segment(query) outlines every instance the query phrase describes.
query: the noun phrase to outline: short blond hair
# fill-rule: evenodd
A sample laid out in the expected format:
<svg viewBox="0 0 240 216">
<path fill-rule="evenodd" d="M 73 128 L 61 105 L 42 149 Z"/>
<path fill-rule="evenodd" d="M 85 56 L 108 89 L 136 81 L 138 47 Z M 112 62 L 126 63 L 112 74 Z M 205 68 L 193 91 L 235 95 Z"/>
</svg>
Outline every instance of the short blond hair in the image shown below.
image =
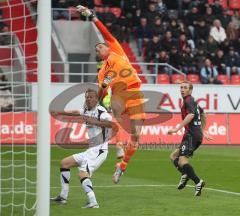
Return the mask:
<svg viewBox="0 0 240 216">
<path fill-rule="evenodd" d="M 182 83 L 180 84 L 185 83 L 189 85 L 189 89 L 192 90 L 193 89 L 193 85 L 190 81 L 186 80 L 185 80 L 181 82 Z"/>
</svg>

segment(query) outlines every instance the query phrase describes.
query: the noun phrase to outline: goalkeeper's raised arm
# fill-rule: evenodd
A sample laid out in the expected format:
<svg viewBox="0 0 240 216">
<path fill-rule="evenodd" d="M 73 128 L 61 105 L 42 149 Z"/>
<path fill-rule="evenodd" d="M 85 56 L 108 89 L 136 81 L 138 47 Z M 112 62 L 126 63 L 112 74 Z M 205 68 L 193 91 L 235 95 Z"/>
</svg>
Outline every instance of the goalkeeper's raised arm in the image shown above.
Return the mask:
<svg viewBox="0 0 240 216">
<path fill-rule="evenodd" d="M 106 42 L 106 45 L 109 46 L 110 50 L 114 52 L 119 55 L 127 57 L 121 46 L 117 40 L 108 30 L 100 20 L 96 17 L 95 16 L 93 12 L 87 8 L 83 6 L 79 5 L 78 7 L 77 5 L 77 10 L 83 15 L 89 17 L 94 22 L 96 26 L 102 34 Z M 96 47 L 98 45 L 97 43 Z"/>
</svg>

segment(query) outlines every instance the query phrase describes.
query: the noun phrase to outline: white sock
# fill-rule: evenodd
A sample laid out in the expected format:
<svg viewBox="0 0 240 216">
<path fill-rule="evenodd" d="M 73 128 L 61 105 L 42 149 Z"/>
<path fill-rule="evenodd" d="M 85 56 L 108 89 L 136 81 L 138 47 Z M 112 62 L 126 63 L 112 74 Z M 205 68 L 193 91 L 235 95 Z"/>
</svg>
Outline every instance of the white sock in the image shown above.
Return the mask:
<svg viewBox="0 0 240 216">
<path fill-rule="evenodd" d="M 86 192 L 90 203 L 97 203 L 97 202 L 94 191 L 93 190 L 92 183 L 90 179 L 88 178 L 84 178 L 82 179 L 81 180 L 82 186 L 85 192 Z"/>
<path fill-rule="evenodd" d="M 87 193 L 88 198 L 90 203 L 97 203 L 96 196 L 95 198 L 95 194 L 92 190 L 91 192 Z"/>
<path fill-rule="evenodd" d="M 68 197 L 69 189 L 70 173 L 70 169 L 60 168 L 60 173 L 61 187 L 61 191 L 60 195 L 62 198 L 67 199 Z"/>
</svg>

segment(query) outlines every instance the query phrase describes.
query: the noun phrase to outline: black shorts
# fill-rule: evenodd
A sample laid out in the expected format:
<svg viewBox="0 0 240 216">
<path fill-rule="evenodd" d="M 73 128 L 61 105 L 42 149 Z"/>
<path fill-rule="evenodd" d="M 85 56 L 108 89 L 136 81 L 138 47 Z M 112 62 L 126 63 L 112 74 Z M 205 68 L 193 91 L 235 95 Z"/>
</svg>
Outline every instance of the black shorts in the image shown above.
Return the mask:
<svg viewBox="0 0 240 216">
<path fill-rule="evenodd" d="M 193 152 L 202 144 L 202 137 L 195 137 L 192 135 L 188 133 L 186 134 L 185 134 L 179 147 L 180 153 L 179 151 L 179 156 L 184 156 L 189 157 L 193 156 Z"/>
</svg>

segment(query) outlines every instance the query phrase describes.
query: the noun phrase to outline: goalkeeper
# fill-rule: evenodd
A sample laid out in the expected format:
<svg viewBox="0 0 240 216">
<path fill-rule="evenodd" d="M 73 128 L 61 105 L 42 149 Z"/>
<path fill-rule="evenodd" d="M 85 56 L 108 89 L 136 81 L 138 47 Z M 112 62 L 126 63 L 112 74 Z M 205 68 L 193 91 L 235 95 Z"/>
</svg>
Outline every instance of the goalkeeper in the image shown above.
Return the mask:
<svg viewBox="0 0 240 216">
<path fill-rule="evenodd" d="M 113 175 L 113 182 L 118 183 L 121 176 L 125 170 L 129 161 L 134 154 L 138 146 L 140 130 L 145 118 L 143 103 L 143 93 L 140 91 L 141 81 L 138 76 L 136 70 L 132 66 L 118 41 L 114 38 L 101 21 L 96 18 L 92 12 L 87 8 L 79 5 L 77 8 L 79 12 L 86 16 L 90 17 L 103 36 L 106 42 L 104 43 L 96 43 L 95 49 L 97 54 L 104 62 L 98 74 L 99 90 L 99 96 L 101 101 L 107 93 L 109 87 L 112 91 L 111 102 L 111 108 L 115 118 L 118 123 L 118 127 L 123 124 L 123 114 L 127 114 L 130 121 L 130 132 L 131 138 L 124 150 L 119 139 L 119 133 L 117 136 L 117 157 L 122 159 L 122 161 L 116 164 L 116 169 Z"/>
</svg>

